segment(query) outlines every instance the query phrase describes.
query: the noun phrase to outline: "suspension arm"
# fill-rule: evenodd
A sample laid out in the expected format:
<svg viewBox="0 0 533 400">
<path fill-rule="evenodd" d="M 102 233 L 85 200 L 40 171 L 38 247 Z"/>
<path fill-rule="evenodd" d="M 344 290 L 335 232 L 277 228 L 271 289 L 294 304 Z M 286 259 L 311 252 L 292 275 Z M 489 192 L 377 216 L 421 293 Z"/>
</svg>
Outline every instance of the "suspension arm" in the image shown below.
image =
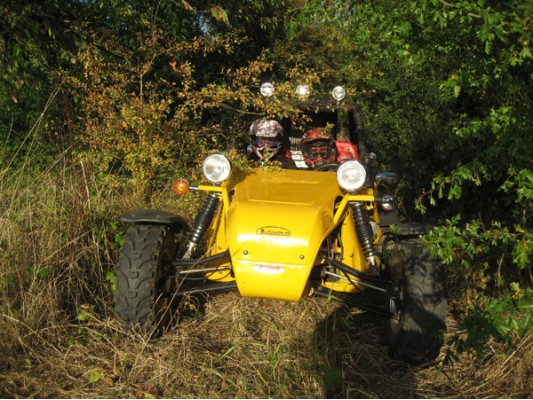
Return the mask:
<svg viewBox="0 0 533 400">
<path fill-rule="evenodd" d="M 172 265 L 174 266 L 189 267 L 206 264 L 210 262 L 223 259 L 229 255 L 228 251 L 222 253 L 216 254 L 212 256 L 198 259 L 181 259 L 172 261 Z"/>
<path fill-rule="evenodd" d="M 333 259 L 326 260 L 330 263 L 330 265 L 340 270 L 346 274 L 352 275 L 361 280 L 367 282 L 374 284 L 380 285 L 388 285 L 392 284 L 392 280 L 382 277 L 369 275 L 356 270 L 345 264 L 337 260 Z"/>
</svg>

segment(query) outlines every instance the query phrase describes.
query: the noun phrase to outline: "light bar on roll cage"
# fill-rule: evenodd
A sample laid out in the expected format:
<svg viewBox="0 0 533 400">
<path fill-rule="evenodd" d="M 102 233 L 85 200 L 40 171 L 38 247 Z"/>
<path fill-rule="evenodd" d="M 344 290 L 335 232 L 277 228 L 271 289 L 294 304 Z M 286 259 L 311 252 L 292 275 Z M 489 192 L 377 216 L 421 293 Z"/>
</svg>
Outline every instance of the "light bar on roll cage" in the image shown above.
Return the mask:
<svg viewBox="0 0 533 400">
<path fill-rule="evenodd" d="M 345 99 L 346 95 L 346 90 L 341 86 L 337 86 L 332 90 L 331 94 L 334 99 L 338 102 L 339 102 Z"/>
<path fill-rule="evenodd" d="M 272 83 L 268 82 L 266 82 L 262 84 L 260 88 L 260 91 L 263 96 L 267 98 L 271 97 L 275 92 L 275 89 Z"/>
<path fill-rule="evenodd" d="M 310 87 L 306 84 L 300 84 L 296 87 L 296 91 L 295 92 L 297 96 L 301 98 L 305 98 L 309 96 L 310 94 Z"/>
<path fill-rule="evenodd" d="M 347 94 L 343 86 L 338 85 L 331 91 L 331 95 L 336 102 L 340 102 L 345 99 Z M 306 84 L 298 84 L 295 90 L 295 93 L 299 98 L 304 99 L 310 96 L 311 92 L 310 86 Z M 275 89 L 273 84 L 269 82 L 264 82 L 260 88 L 260 92 L 263 97 L 268 98 L 272 97 L 275 93 Z"/>
</svg>

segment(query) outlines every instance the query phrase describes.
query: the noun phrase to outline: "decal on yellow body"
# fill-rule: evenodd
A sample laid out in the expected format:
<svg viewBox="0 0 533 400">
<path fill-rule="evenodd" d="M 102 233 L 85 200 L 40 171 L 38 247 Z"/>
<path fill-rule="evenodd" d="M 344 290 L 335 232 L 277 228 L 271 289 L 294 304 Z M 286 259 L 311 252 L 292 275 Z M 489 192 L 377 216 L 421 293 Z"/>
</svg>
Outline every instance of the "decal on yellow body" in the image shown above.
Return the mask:
<svg viewBox="0 0 533 400">
<path fill-rule="evenodd" d="M 258 229 L 257 232 L 258 235 L 267 235 L 281 237 L 290 237 L 292 232 L 287 229 L 281 227 L 271 226 L 266 226 Z"/>
</svg>

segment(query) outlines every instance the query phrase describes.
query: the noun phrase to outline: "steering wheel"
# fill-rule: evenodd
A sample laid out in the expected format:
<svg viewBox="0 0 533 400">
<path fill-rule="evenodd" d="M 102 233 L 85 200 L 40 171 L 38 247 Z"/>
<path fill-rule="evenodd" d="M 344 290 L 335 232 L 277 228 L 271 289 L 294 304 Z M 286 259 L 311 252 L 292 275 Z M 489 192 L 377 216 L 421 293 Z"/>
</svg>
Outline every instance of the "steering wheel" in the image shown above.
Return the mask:
<svg viewBox="0 0 533 400">
<path fill-rule="evenodd" d="M 322 171 L 335 172 L 339 168 L 340 164 L 336 162 L 331 162 L 333 163 L 327 163 L 320 166 L 315 169 L 315 171 Z"/>
</svg>

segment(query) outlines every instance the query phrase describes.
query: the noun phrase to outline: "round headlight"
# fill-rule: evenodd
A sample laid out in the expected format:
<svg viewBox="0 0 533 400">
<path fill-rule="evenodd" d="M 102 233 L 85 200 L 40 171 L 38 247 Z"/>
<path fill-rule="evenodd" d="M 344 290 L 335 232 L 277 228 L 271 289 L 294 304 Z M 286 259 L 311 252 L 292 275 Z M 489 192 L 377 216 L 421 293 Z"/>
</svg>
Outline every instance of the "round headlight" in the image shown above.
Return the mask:
<svg viewBox="0 0 533 400">
<path fill-rule="evenodd" d="M 296 95 L 302 98 L 304 98 L 310 95 L 310 89 L 308 85 L 304 84 L 301 84 L 296 87 Z"/>
<path fill-rule="evenodd" d="M 353 192 L 361 188 L 364 184 L 366 180 L 366 171 L 362 164 L 357 161 L 347 161 L 340 166 L 337 171 L 337 180 L 341 188 L 349 192 Z"/>
<path fill-rule="evenodd" d="M 214 183 L 220 183 L 227 179 L 231 172 L 231 166 L 230 162 L 224 155 L 220 154 L 213 154 L 206 158 L 203 163 L 202 168 L 204 174 L 206 178 L 210 181 Z"/>
<path fill-rule="evenodd" d="M 332 91 L 332 96 L 335 100 L 339 102 L 343 100 L 346 96 L 346 92 L 345 89 L 341 86 L 336 86 Z"/>
<path fill-rule="evenodd" d="M 267 97 L 271 97 L 274 94 L 275 90 L 273 85 L 272 83 L 266 82 L 261 85 L 260 91 L 263 96 L 269 98 Z"/>
</svg>

